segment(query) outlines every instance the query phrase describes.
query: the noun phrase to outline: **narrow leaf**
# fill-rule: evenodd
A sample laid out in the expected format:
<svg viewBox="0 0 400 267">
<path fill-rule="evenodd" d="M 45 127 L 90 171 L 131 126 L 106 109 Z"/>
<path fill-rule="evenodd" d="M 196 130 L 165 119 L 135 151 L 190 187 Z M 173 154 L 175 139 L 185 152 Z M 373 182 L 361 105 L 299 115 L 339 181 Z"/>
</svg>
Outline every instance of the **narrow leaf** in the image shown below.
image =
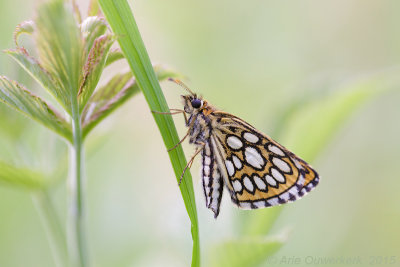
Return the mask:
<svg viewBox="0 0 400 267">
<path fill-rule="evenodd" d="M 57 81 L 53 79 L 52 75 L 45 70 L 36 59 L 30 56 L 26 50 L 22 47 L 12 50 L 6 50 L 5 52 L 9 55 L 27 71 L 31 76 L 34 79 L 50 94 L 66 109 L 68 108 L 66 105 L 69 101 L 62 92 L 62 87 Z"/>
<path fill-rule="evenodd" d="M 82 35 L 78 23 L 75 18 L 75 13 L 72 6 L 60 0 L 55 0 L 41 6 L 38 11 L 38 15 L 36 20 L 37 30 L 35 33 L 35 39 L 37 46 L 41 64 L 57 82 L 62 88 L 55 87 L 54 90 L 60 90 L 54 94 L 61 97 L 67 110 L 71 115 L 71 100 L 76 97 L 81 83 L 81 72 L 83 68 L 85 55 L 83 47 L 84 47 Z"/>
<path fill-rule="evenodd" d="M 41 173 L 27 168 L 23 168 L 17 167 L 7 163 L 0 161 L 0 183 L 1 183 L 26 189 L 33 190 L 43 189 L 47 186 L 47 182 L 44 178 L 45 176 Z"/>
<path fill-rule="evenodd" d="M 90 53 L 89 52 L 92 47 L 95 40 L 102 35 L 106 33 L 107 29 L 107 23 L 104 18 L 96 17 L 97 16 L 93 16 L 85 19 L 80 26 L 81 31 L 84 39 L 85 39 L 85 47 L 86 53 Z"/>
<path fill-rule="evenodd" d="M 108 52 L 111 46 L 115 39 L 112 34 L 106 34 L 99 37 L 95 40 L 87 58 L 84 68 L 83 80 L 82 80 L 78 94 L 79 96 L 80 108 L 82 110 L 91 96 L 93 92 L 96 87 L 99 80 L 104 67 Z"/>
<path fill-rule="evenodd" d="M 120 49 L 118 48 L 114 48 L 116 49 L 111 49 L 107 58 L 106 63 L 105 65 L 107 66 L 119 60 L 124 58 L 124 56 Z"/>
<path fill-rule="evenodd" d="M 10 80 L 6 77 L 0 75 L 0 101 L 6 104 L 12 108 L 33 119 L 41 123 L 50 129 L 69 140 L 71 140 L 71 130 L 69 125 L 61 115 L 56 112 L 52 107 L 39 97 L 33 94 L 15 81 Z"/>
<path fill-rule="evenodd" d="M 136 83 L 132 77 L 132 72 L 127 72 L 129 73 L 115 75 L 106 85 L 98 89 L 92 97 L 86 106 L 82 114 L 83 137 L 86 137 L 89 132 L 99 123 L 112 112 L 118 107 L 123 104 L 126 100 L 140 91 L 140 90 Z"/>
<path fill-rule="evenodd" d="M 151 63 L 134 18 L 127 1 L 99 0 L 100 6 L 115 34 L 119 36 L 118 41 L 133 72 L 137 82 L 144 95 L 149 106 L 150 110 L 166 112 L 169 111 L 165 98 L 162 92 Z M 193 189 L 192 179 L 189 170 L 185 174 L 180 188 L 184 203 L 192 224 L 191 231 L 193 240 L 192 261 L 192 266 L 200 266 L 200 246 L 196 205 Z M 154 118 L 167 148 L 173 147 L 179 140 L 175 126 L 171 117 L 162 115 L 154 114 Z M 181 145 L 168 153 L 177 179 L 178 181 L 186 164 L 186 160 Z"/>
</svg>

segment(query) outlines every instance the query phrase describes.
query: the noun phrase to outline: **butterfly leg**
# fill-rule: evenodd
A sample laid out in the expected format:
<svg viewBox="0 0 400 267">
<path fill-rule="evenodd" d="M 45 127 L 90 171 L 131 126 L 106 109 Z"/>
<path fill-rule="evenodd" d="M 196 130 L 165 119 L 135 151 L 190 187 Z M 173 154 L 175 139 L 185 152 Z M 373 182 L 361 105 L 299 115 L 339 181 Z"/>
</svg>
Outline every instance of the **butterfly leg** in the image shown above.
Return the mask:
<svg viewBox="0 0 400 267">
<path fill-rule="evenodd" d="M 150 112 L 157 114 L 169 115 L 173 115 L 183 113 L 185 113 L 185 111 L 180 109 L 171 109 L 169 110 L 174 112 L 167 112 L 153 111 L 153 110 Z"/>
<path fill-rule="evenodd" d="M 184 175 L 186 171 L 189 168 L 190 169 L 193 163 L 196 156 L 204 149 L 205 145 L 205 143 L 204 143 L 200 145 L 202 146 L 200 147 L 198 147 L 194 154 L 185 167 L 179 181 L 178 185 L 179 187 L 181 183 Z"/>
<path fill-rule="evenodd" d="M 187 137 L 188 135 L 189 137 L 190 129 L 185 136 L 173 147 L 167 150 L 169 152 L 173 150 L 174 149 L 184 141 Z"/>
<path fill-rule="evenodd" d="M 184 110 L 178 109 L 171 109 L 169 110 L 174 112 L 167 112 L 151 111 L 151 112 L 156 114 L 169 115 L 174 115 L 182 113 L 184 117 L 185 121 L 185 123 L 186 125 L 188 121 L 187 119 L 186 112 Z"/>
<path fill-rule="evenodd" d="M 194 119 L 188 127 L 189 127 L 189 128 L 185 136 L 173 147 L 167 150 L 169 152 L 176 148 L 179 145 L 187 138 L 192 130 L 193 126 L 195 122 L 195 121 Z M 187 119 L 185 113 L 183 113 L 185 117 L 185 119 L 186 121 Z M 187 125 L 187 120 L 186 122 Z"/>
</svg>

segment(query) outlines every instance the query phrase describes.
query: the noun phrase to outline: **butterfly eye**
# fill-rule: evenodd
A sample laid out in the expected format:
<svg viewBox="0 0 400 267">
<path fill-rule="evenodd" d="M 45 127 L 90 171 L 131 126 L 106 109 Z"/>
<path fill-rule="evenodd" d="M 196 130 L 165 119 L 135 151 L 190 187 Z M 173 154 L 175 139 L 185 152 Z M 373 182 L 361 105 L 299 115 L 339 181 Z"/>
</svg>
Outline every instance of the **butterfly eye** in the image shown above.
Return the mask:
<svg viewBox="0 0 400 267">
<path fill-rule="evenodd" d="M 192 107 L 197 109 L 201 107 L 202 105 L 202 100 L 195 98 L 191 101 L 191 103 Z"/>
</svg>

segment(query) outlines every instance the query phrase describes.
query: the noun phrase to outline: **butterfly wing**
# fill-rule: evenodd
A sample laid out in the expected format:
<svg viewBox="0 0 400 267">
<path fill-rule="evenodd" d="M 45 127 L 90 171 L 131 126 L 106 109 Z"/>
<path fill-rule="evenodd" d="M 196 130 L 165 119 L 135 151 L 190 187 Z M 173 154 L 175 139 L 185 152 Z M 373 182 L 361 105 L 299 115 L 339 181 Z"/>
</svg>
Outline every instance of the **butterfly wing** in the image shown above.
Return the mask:
<svg viewBox="0 0 400 267">
<path fill-rule="evenodd" d="M 282 146 L 244 121 L 230 114 L 222 112 L 214 112 L 219 125 L 213 128 L 213 133 L 211 139 L 212 146 L 216 152 L 215 155 L 220 171 L 225 183 L 231 194 L 232 201 L 241 208 L 246 209 L 253 209 L 278 205 L 293 201 L 303 196 L 313 189 L 319 183 L 319 177 L 317 173 L 312 167 Z"/>
</svg>

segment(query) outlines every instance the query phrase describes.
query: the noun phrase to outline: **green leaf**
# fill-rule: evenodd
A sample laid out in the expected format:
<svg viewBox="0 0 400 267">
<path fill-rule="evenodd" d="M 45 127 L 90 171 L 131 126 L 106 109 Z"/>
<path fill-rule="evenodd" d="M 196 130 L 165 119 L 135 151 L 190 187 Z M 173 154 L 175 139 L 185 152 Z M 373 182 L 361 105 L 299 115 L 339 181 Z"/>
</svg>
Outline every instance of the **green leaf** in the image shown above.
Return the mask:
<svg viewBox="0 0 400 267">
<path fill-rule="evenodd" d="M 52 107 L 39 97 L 33 94 L 15 81 L 10 80 L 6 77 L 0 75 L 0 101 L 6 104 L 12 108 L 33 119 L 41 123 L 45 126 L 62 136 L 68 140 L 72 140 L 72 133 L 69 125 L 61 115 L 56 112 Z"/>
<path fill-rule="evenodd" d="M 103 12 L 115 34 L 119 36 L 118 41 L 123 52 L 135 76 L 137 82 L 144 95 L 151 110 L 165 112 L 169 111 L 165 98 L 162 92 L 145 47 L 142 40 L 134 18 L 127 1 L 100 0 L 99 2 Z M 181 193 L 192 225 L 191 229 L 193 241 L 192 262 L 192 266 L 200 266 L 200 249 L 197 214 L 195 199 L 193 189 L 192 179 L 189 171 L 186 171 L 180 187 Z M 177 132 L 171 116 L 167 116 L 158 114 L 153 114 L 154 118 L 162 136 L 166 148 L 172 147 L 179 142 Z M 179 180 L 184 168 L 187 164 L 181 145 L 168 153 L 176 176 L 177 181 Z"/>
<path fill-rule="evenodd" d="M 81 74 L 84 64 L 85 53 L 83 39 L 79 26 L 74 16 L 74 11 L 71 5 L 65 3 L 61 0 L 55 0 L 40 6 L 38 10 L 38 15 L 35 21 L 37 25 L 35 35 L 35 39 L 38 50 L 39 60 L 42 66 L 56 82 L 60 87 L 51 88 L 57 90 L 54 94 L 59 98 L 68 113 L 71 114 L 71 105 L 72 99 L 77 97 L 80 84 L 81 84 Z"/>
<path fill-rule="evenodd" d="M 8 50 L 4 51 L 9 55 L 25 69 L 31 76 L 34 79 L 49 93 L 66 109 L 69 108 L 65 105 L 68 100 L 66 99 L 63 101 L 62 87 L 57 81 L 53 79 L 52 75 L 44 69 L 36 59 L 30 56 L 26 50 L 22 46 L 14 50 Z"/>
<path fill-rule="evenodd" d="M 107 58 L 105 65 L 107 66 L 119 60 L 124 58 L 124 55 L 119 48 L 114 48 L 116 49 L 111 49 Z"/>
<path fill-rule="evenodd" d="M 106 85 L 100 88 L 94 93 L 92 97 L 89 101 L 82 113 L 82 117 L 83 137 L 85 138 L 92 129 L 106 117 L 122 104 L 128 99 L 140 91 L 140 90 L 136 83 L 132 77 L 133 76 L 131 72 L 127 72 L 129 73 L 115 75 Z"/>
<path fill-rule="evenodd" d="M 44 177 L 46 177 L 42 173 L 26 168 L 22 168 L 14 166 L 10 164 L 0 161 L 0 183 L 2 183 L 20 188 L 32 190 L 44 189 L 47 185 L 47 182 Z"/>
<path fill-rule="evenodd" d="M 87 60 L 85 64 L 84 69 L 83 79 L 81 83 L 78 95 L 79 95 L 79 100 L 80 110 L 84 110 L 83 109 L 91 96 L 96 87 L 99 80 L 102 72 L 104 68 L 108 52 L 111 46 L 115 40 L 114 36 L 110 34 L 104 34 L 97 38 L 94 42 L 88 55 Z"/>
<path fill-rule="evenodd" d="M 263 263 L 281 247 L 284 243 L 285 238 L 267 238 L 253 237 L 251 238 L 243 238 L 236 240 L 229 240 L 212 247 L 209 254 L 209 264 L 206 266 L 217 267 L 223 266 L 236 267 L 246 266 L 247 267 L 258 266 Z"/>
<path fill-rule="evenodd" d="M 85 49 L 87 54 L 88 54 L 93 45 L 93 44 L 97 38 L 106 33 L 107 29 L 107 23 L 104 18 L 96 17 L 98 16 L 92 16 L 94 17 L 89 17 L 84 20 L 80 26 L 80 29 L 85 40 Z"/>
<path fill-rule="evenodd" d="M 84 137 L 99 123 L 116 109 L 123 104 L 130 98 L 140 91 L 139 87 L 133 77 L 132 73 L 129 72 L 124 74 L 118 74 L 111 78 L 106 85 L 96 90 L 86 106 L 82 114 L 83 136 Z M 161 81 L 169 77 L 178 77 L 179 74 L 160 65 L 153 66 L 159 81 Z"/>
</svg>

